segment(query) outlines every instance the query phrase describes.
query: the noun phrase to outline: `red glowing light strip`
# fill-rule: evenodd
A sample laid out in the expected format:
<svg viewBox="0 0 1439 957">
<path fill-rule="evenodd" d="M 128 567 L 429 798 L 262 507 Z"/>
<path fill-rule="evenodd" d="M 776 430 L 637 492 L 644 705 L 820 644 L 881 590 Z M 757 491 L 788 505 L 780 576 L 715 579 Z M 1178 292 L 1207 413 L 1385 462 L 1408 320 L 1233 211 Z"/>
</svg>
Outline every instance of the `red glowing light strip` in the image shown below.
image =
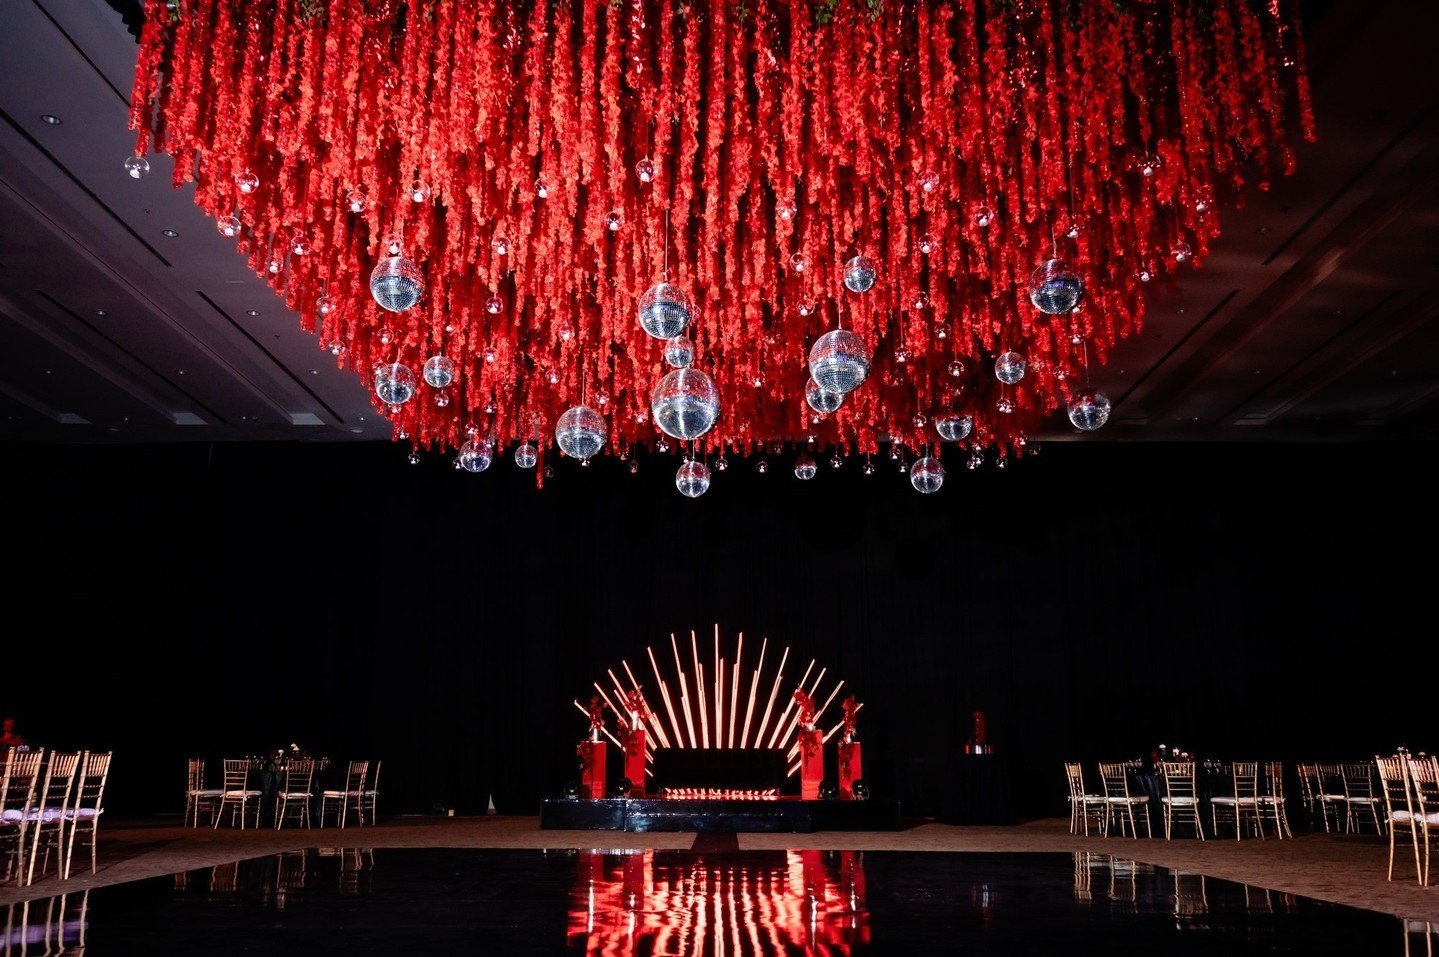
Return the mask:
<svg viewBox="0 0 1439 957">
<path fill-rule="evenodd" d="M 659 671 L 652 647 L 647 647 L 647 653 L 660 689 L 663 702 L 675 735 L 675 747 L 684 749 L 684 741 L 667 686 Z"/>
<path fill-rule="evenodd" d="M 735 732 L 738 702 L 738 692 L 740 668 L 740 663 L 742 656 L 744 634 L 740 631 L 736 656 L 731 675 L 730 718 L 729 722 L 727 747 L 734 748 L 735 744 Z"/>
<path fill-rule="evenodd" d="M 620 743 L 608 729 L 601 726 L 600 729 L 605 736 L 618 747 L 621 747 Z M 588 720 L 589 714 L 589 710 L 579 703 L 577 699 L 573 699 L 573 703 L 578 710 L 585 715 Z"/>
<path fill-rule="evenodd" d="M 709 733 L 707 700 L 705 688 L 705 677 L 703 665 L 698 655 L 696 633 L 691 630 L 692 654 L 696 670 L 695 682 L 699 701 L 699 719 L 703 748 L 709 748 Z"/>
<path fill-rule="evenodd" d="M 660 747 L 668 748 L 670 745 L 661 722 L 657 713 L 651 709 L 649 716 L 646 722 L 646 726 L 657 742 Z M 635 678 L 626 660 L 622 660 L 622 665 L 631 683 L 633 690 L 643 695 L 643 690 Z"/>
<path fill-rule="evenodd" d="M 789 729 L 787 720 L 794 709 L 795 699 L 791 696 L 788 700 L 771 737 L 768 747 L 772 749 L 783 746 L 783 741 L 788 738 Z M 803 688 L 815 663 L 812 658 L 798 684 L 800 688 Z"/>
<path fill-rule="evenodd" d="M 790 650 L 786 647 L 777 671 L 766 707 L 755 737 L 755 747 L 759 747 L 764 735 L 764 731 L 768 723 L 783 677 L 783 672 Z"/>
<path fill-rule="evenodd" d="M 675 660 L 680 682 L 681 692 L 681 703 L 686 725 L 689 735 L 690 747 L 698 748 L 698 740 L 695 735 L 689 699 L 688 689 L 685 672 L 681 664 L 676 639 L 673 632 L 671 636 Z"/>
<path fill-rule="evenodd" d="M 747 746 L 752 717 L 758 688 L 763 668 L 765 654 L 767 649 L 767 638 L 764 638 L 756 667 L 752 676 L 748 705 L 740 741 L 740 747 L 743 748 Z"/>
</svg>

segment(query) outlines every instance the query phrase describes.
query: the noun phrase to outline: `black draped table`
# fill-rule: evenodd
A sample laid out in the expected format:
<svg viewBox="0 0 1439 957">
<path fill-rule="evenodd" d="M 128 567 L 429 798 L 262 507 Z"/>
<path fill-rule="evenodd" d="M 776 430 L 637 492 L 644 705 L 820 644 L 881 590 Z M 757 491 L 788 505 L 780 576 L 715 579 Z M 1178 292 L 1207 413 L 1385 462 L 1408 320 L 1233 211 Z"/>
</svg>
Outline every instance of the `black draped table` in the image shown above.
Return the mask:
<svg viewBox="0 0 1439 957">
<path fill-rule="evenodd" d="M 1009 766 L 1002 754 L 958 754 L 952 758 L 945 769 L 942 811 L 937 819 L 943 823 L 961 825 L 1014 825 L 1015 821 L 1010 795 L 1011 790 Z"/>
</svg>

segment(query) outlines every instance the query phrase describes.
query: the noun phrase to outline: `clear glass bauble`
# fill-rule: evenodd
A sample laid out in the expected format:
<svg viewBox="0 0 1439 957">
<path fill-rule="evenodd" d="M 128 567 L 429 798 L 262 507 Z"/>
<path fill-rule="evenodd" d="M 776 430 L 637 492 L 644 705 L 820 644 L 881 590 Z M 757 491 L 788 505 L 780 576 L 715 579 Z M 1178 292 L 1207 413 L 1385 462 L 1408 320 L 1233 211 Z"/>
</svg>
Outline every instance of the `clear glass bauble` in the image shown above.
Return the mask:
<svg viewBox="0 0 1439 957">
<path fill-rule="evenodd" d="M 351 213 L 362 213 L 367 208 L 368 202 L 366 194 L 358 188 L 347 191 L 346 200 L 347 207 Z"/>
<path fill-rule="evenodd" d="M 491 466 L 493 455 L 490 442 L 472 437 L 461 447 L 457 461 L 461 468 L 475 474 L 483 472 Z"/>
<path fill-rule="evenodd" d="M 1111 410 L 1110 400 L 1105 393 L 1091 388 L 1086 388 L 1077 393 L 1068 404 L 1068 418 L 1076 428 L 1086 431 L 1093 431 L 1102 427 L 1108 420 Z"/>
<path fill-rule="evenodd" d="M 316 311 L 318 316 L 323 317 L 327 317 L 333 313 L 335 307 L 333 302 L 327 294 L 323 294 L 316 299 Z"/>
<path fill-rule="evenodd" d="M 994 369 L 996 378 L 1001 382 L 1007 385 L 1015 385 L 1024 378 L 1027 367 L 1026 360 L 1016 352 L 1007 351 L 996 358 Z"/>
<path fill-rule="evenodd" d="M 555 435 L 557 443 L 566 454 L 583 462 L 587 461 L 603 448 L 607 439 L 608 426 L 604 417 L 597 411 L 587 406 L 579 405 L 569 409 L 561 415 L 556 425 Z"/>
<path fill-rule="evenodd" d="M 217 222 L 217 230 L 219 234 L 226 238 L 234 238 L 240 235 L 243 227 L 239 218 L 233 215 L 229 215 L 218 218 Z"/>
<path fill-rule="evenodd" d="M 877 268 L 875 262 L 867 256 L 857 255 L 846 263 L 843 273 L 843 283 L 848 290 L 855 293 L 864 293 L 871 289 L 875 283 L 877 276 Z"/>
<path fill-rule="evenodd" d="M 370 290 L 375 301 L 384 309 L 394 312 L 401 312 L 410 308 L 418 303 L 424 292 L 424 284 L 421 272 L 413 262 L 401 256 L 390 256 L 380 260 L 372 272 L 370 278 Z"/>
<path fill-rule="evenodd" d="M 812 378 L 807 381 L 805 393 L 808 405 L 817 412 L 824 413 L 831 413 L 837 410 L 843 403 L 845 397 L 843 393 L 832 392 L 822 387 Z"/>
<path fill-rule="evenodd" d="M 426 360 L 422 368 L 422 372 L 425 382 L 433 388 L 443 388 L 448 386 L 454 381 L 456 368 L 455 363 L 445 355 L 435 355 Z"/>
<path fill-rule="evenodd" d="M 236 175 L 236 180 L 237 189 L 243 194 L 248 195 L 253 194 L 259 185 L 259 177 L 251 171 L 247 170 Z"/>
<path fill-rule="evenodd" d="M 870 355 L 862 339 L 852 331 L 844 329 L 835 329 L 821 336 L 812 346 L 809 356 L 809 368 L 814 381 L 828 391 L 848 394 L 862 385 L 868 375 L 871 365 Z"/>
<path fill-rule="evenodd" d="M 536 465 L 538 458 L 538 453 L 535 445 L 527 441 L 518 446 L 514 454 L 515 465 L 523 469 L 530 469 Z"/>
<path fill-rule="evenodd" d="M 147 159 L 142 156 L 130 155 L 123 161 L 123 166 L 128 176 L 134 179 L 141 179 L 149 173 L 150 169 L 150 165 Z"/>
<path fill-rule="evenodd" d="M 638 161 L 635 168 L 636 175 L 641 182 L 646 183 L 650 183 L 655 179 L 656 173 L 656 166 L 652 160 L 647 157 Z"/>
<path fill-rule="evenodd" d="M 720 397 L 717 389 L 708 375 L 694 368 L 681 368 L 668 373 L 656 387 L 652 395 L 650 410 L 654 422 L 666 435 L 683 440 L 696 439 L 708 432 L 717 421 L 720 411 Z"/>
<path fill-rule="evenodd" d="M 688 326 L 693 316 L 693 309 L 689 299 L 680 288 L 670 282 L 661 282 L 652 286 L 641 296 L 638 306 L 638 320 L 643 329 L 652 337 L 668 340 L 681 335 Z"/>
<path fill-rule="evenodd" d="M 1031 302 L 1041 311 L 1047 314 L 1056 315 L 1067 313 L 1078 304 L 1083 294 L 1083 284 L 1081 278 L 1062 260 L 1051 257 L 1034 270 L 1028 282 L 1028 292 Z"/>
<path fill-rule="evenodd" d="M 710 470 L 704 463 L 691 459 L 684 462 L 676 472 L 675 485 L 679 492 L 689 498 L 697 498 L 709 489 L 711 478 Z"/>
<path fill-rule="evenodd" d="M 918 491 L 924 494 L 932 494 L 942 487 L 945 476 L 945 469 L 938 459 L 930 456 L 926 456 L 914 462 L 909 471 L 911 484 Z"/>
<path fill-rule="evenodd" d="M 798 479 L 807 481 L 815 477 L 817 470 L 817 466 L 814 460 L 808 454 L 801 454 L 796 460 L 794 468 L 794 474 Z"/>
<path fill-rule="evenodd" d="M 400 363 L 380 364 L 375 370 L 373 383 L 376 394 L 385 405 L 398 406 L 408 401 L 413 397 L 416 387 L 416 377 L 410 368 Z"/>
<path fill-rule="evenodd" d="M 667 341 L 664 351 L 664 357 L 667 364 L 673 368 L 680 369 L 687 367 L 694 361 L 694 344 L 688 337 L 681 335 Z"/>
<path fill-rule="evenodd" d="M 950 413 L 938 417 L 935 421 L 935 430 L 942 440 L 949 442 L 963 441 L 971 435 L 973 430 L 973 417 L 969 415 Z"/>
</svg>

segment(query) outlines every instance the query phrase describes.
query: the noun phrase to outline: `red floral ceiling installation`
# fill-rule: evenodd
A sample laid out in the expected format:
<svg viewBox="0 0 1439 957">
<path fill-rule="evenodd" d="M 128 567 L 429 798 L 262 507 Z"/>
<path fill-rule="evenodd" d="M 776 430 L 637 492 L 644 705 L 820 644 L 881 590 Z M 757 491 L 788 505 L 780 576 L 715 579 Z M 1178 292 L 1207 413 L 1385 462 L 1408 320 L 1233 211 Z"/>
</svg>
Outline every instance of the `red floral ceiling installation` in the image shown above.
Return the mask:
<svg viewBox="0 0 1439 957">
<path fill-rule="evenodd" d="M 974 416 L 974 432 L 961 444 L 1011 454 L 1080 387 L 1086 365 L 1141 328 L 1145 290 L 1202 261 L 1217 230 L 1219 205 L 1293 167 L 1292 142 L 1313 135 L 1294 3 L 1245 0 L 700 0 L 411 0 L 152 0 L 141 44 L 132 114 L 141 155 L 152 147 L 174 155 L 176 185 L 195 178 L 197 200 L 331 351 L 370 382 L 377 364 L 402 362 L 417 375 L 431 355 L 454 360 L 455 381 L 441 391 L 422 382 L 404 405 L 384 407 L 400 436 L 425 447 L 457 448 L 472 430 L 501 442 L 528 437 L 582 400 L 608 418 L 609 449 L 654 440 L 650 393 L 665 373 L 664 344 L 636 321 L 639 297 L 666 274 L 694 301 L 694 365 L 717 385 L 723 413 L 699 444 L 710 450 L 809 438 L 864 452 L 889 437 L 914 447 L 936 444 L 935 417 L 949 410 Z M 817 337 L 841 324 L 860 335 L 874 362 L 868 381 L 827 417 L 806 405 L 807 355 Z M 418 305 L 399 314 L 381 309 L 367 290 L 371 271 L 394 242 L 418 267 L 426 289 Z M 1086 290 L 1079 309 L 1050 316 L 1033 306 L 1025 287 L 1037 265 L 1056 255 L 1071 265 Z M 876 262 L 874 288 L 854 294 L 841 282 L 844 264 L 858 254 Z M 1009 349 L 1027 360 L 1027 375 L 1011 387 L 995 379 L 994 357 Z"/>
</svg>

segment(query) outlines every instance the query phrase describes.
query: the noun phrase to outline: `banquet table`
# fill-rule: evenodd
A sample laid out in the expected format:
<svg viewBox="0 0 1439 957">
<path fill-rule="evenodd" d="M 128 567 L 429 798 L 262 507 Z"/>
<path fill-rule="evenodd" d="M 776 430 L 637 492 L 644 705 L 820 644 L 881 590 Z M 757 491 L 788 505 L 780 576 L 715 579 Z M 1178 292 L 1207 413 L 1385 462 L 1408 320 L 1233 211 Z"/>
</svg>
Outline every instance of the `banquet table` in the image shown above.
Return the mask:
<svg viewBox="0 0 1439 957">
<path fill-rule="evenodd" d="M 942 810 L 938 820 L 944 823 L 960 825 L 1014 825 L 1015 821 L 1011 800 L 1010 771 L 1006 758 L 999 754 L 961 754 L 953 755 L 945 770 Z"/>
</svg>

